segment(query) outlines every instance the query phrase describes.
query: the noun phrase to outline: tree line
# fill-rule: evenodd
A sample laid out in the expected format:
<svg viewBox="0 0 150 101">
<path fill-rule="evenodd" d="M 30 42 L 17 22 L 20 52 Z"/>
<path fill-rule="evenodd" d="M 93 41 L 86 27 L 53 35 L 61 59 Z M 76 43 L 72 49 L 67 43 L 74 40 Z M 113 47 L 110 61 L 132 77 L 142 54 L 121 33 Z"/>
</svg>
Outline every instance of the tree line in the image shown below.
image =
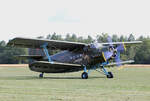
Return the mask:
<svg viewBox="0 0 150 101">
<path fill-rule="evenodd" d="M 131 34 L 128 36 L 119 36 L 114 34 L 114 35 L 110 36 L 112 37 L 112 41 L 115 42 L 122 41 L 120 42 L 133 41 L 143 41 L 143 43 L 139 45 L 130 47 L 127 47 L 127 51 L 122 54 L 121 57 L 122 60 L 129 60 L 133 59 L 135 60 L 135 64 L 150 64 L 150 37 L 148 37 L 140 36 L 139 38 L 135 39 L 135 36 L 132 34 Z M 11 64 L 26 63 L 29 61 L 25 60 L 21 60 L 16 57 L 19 55 L 31 55 L 30 51 L 28 49 L 12 47 L 7 47 L 5 41 L 0 41 L 0 64 Z M 60 35 L 55 33 L 51 34 L 48 34 L 46 37 L 40 36 L 36 38 L 43 38 L 51 40 L 59 40 L 75 42 L 79 42 L 86 43 L 88 44 L 96 41 L 100 43 L 103 42 L 107 42 L 108 34 L 106 33 L 98 34 L 96 38 L 94 40 L 89 34 L 86 38 L 79 36 L 81 37 L 77 37 L 76 34 L 67 34 L 64 38 Z M 56 51 L 49 52 L 53 54 L 59 51 L 60 50 L 56 50 Z M 33 49 L 32 49 L 32 51 L 36 51 Z M 36 52 L 32 52 L 34 53 Z"/>
</svg>

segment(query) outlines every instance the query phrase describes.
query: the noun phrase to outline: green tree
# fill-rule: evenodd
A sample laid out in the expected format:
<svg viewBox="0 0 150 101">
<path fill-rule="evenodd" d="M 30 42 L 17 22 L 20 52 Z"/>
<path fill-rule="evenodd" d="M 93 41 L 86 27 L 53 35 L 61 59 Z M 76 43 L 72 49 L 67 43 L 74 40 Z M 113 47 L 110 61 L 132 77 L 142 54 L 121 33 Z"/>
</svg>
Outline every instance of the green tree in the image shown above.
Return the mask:
<svg viewBox="0 0 150 101">
<path fill-rule="evenodd" d="M 112 34 L 112 41 L 115 42 L 119 41 L 118 37 L 115 33 L 113 36 Z"/>
<path fill-rule="evenodd" d="M 1 41 L 0 44 L 0 64 L 14 64 L 19 63 L 19 59 L 17 58 L 16 57 L 16 56 L 20 55 L 24 54 L 22 55 L 26 54 L 24 55 L 28 54 L 26 49 L 20 48 L 18 48 L 6 47 L 6 43 L 3 41 Z M 23 61 L 21 62 L 25 63 L 28 61 Z"/>
<path fill-rule="evenodd" d="M 135 63 L 142 64 L 150 64 L 150 39 L 143 39 L 143 44 L 138 47 L 136 54 L 134 58 L 135 59 Z"/>
<path fill-rule="evenodd" d="M 88 35 L 87 39 L 85 39 L 84 38 L 83 43 L 85 43 L 89 44 L 93 42 L 93 41 L 92 37 Z"/>
<path fill-rule="evenodd" d="M 48 34 L 46 38 L 47 39 L 49 39 L 50 41 L 51 37 L 51 34 Z"/>
<path fill-rule="evenodd" d="M 120 42 L 123 42 L 128 41 L 128 38 L 125 36 L 121 35 L 119 39 Z"/>
<path fill-rule="evenodd" d="M 129 41 L 135 41 L 135 36 L 134 38 L 133 34 L 130 34 L 128 40 Z"/>
<path fill-rule="evenodd" d="M 101 43 L 102 42 L 108 42 L 107 37 L 108 39 L 108 34 L 106 33 L 102 33 L 101 35 L 97 35 L 96 40 Z"/>
</svg>

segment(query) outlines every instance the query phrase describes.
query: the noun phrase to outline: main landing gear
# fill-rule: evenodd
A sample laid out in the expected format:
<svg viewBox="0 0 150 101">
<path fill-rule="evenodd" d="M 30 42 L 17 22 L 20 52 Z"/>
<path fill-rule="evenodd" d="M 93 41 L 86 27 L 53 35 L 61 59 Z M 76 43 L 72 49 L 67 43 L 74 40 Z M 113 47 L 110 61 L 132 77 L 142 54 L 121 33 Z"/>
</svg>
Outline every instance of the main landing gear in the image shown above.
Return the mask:
<svg viewBox="0 0 150 101">
<path fill-rule="evenodd" d="M 83 72 L 81 76 L 82 79 L 88 79 L 88 73 L 87 72 Z M 107 78 L 113 78 L 113 76 L 112 72 L 108 72 L 108 74 L 103 74 L 106 75 Z"/>
<path fill-rule="evenodd" d="M 88 75 L 87 70 L 85 65 L 83 65 L 84 67 L 84 71 L 81 76 L 82 79 L 88 79 Z"/>
<path fill-rule="evenodd" d="M 107 78 L 113 78 L 113 76 L 112 72 L 107 72 L 107 71 L 104 67 L 103 65 L 102 67 L 102 71 L 104 74 L 104 76 L 105 74 Z"/>
<path fill-rule="evenodd" d="M 92 69 L 96 70 L 97 72 L 96 67 L 98 68 L 99 67 L 101 71 L 97 71 L 100 72 L 105 75 L 106 75 L 107 78 L 113 78 L 114 77 L 112 73 L 113 72 L 107 72 L 107 71 L 104 67 L 104 65 L 108 64 L 107 63 L 106 61 L 106 63 L 102 63 L 102 65 L 100 64 L 97 65 L 92 67 Z M 89 70 L 87 73 L 86 67 L 87 66 L 83 65 L 84 67 L 84 71 L 81 76 L 82 79 L 88 79 L 88 75 L 90 72 Z"/>
<path fill-rule="evenodd" d="M 83 80 L 84 79 L 88 79 L 88 73 L 87 72 L 83 72 L 81 76 Z"/>
<path fill-rule="evenodd" d="M 113 78 L 113 76 L 112 72 L 108 72 L 107 78 Z"/>
</svg>

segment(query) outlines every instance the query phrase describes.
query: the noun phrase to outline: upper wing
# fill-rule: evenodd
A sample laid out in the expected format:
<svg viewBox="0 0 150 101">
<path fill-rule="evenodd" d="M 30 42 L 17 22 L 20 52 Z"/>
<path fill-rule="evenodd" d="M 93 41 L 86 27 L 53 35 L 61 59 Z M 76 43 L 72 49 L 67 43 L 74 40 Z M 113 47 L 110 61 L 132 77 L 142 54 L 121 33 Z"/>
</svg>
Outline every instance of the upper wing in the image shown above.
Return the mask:
<svg viewBox="0 0 150 101">
<path fill-rule="evenodd" d="M 127 46 L 135 44 L 139 44 L 143 42 L 141 41 L 132 41 L 128 42 L 117 42 L 105 43 L 100 43 L 105 46 L 112 44 L 113 45 L 125 44 Z"/>
<path fill-rule="evenodd" d="M 52 49 L 68 50 L 79 49 L 83 48 L 83 47 L 87 45 L 83 43 L 73 42 L 62 41 L 54 40 L 39 39 L 29 38 L 24 38 L 18 37 L 16 38 L 15 38 L 9 41 L 7 45 L 8 46 L 13 46 L 27 48 L 41 48 L 42 45 L 47 44 L 47 48 Z"/>
</svg>

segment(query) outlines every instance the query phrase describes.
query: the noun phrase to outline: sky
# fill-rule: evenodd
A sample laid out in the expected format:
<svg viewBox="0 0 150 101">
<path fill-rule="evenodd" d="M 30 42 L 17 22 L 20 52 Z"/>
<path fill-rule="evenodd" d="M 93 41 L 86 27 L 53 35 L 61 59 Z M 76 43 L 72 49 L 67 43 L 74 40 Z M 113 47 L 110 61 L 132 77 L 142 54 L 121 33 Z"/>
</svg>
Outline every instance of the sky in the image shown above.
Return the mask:
<svg viewBox="0 0 150 101">
<path fill-rule="evenodd" d="M 64 36 L 68 33 L 74 33 L 80 36 L 87 37 L 87 35 L 94 37 L 99 34 L 103 33 L 107 33 L 110 35 L 114 34 L 121 35 L 127 35 L 131 34 L 131 33 L 137 37 L 141 35 L 146 36 L 150 36 L 150 5 L 149 7 L 150 1 L 148 0 L 0 0 L 0 40 L 4 40 L 7 41 L 13 38 L 18 37 L 32 37 L 45 36 L 49 34 L 53 34 L 55 32 L 60 35 Z"/>
</svg>

